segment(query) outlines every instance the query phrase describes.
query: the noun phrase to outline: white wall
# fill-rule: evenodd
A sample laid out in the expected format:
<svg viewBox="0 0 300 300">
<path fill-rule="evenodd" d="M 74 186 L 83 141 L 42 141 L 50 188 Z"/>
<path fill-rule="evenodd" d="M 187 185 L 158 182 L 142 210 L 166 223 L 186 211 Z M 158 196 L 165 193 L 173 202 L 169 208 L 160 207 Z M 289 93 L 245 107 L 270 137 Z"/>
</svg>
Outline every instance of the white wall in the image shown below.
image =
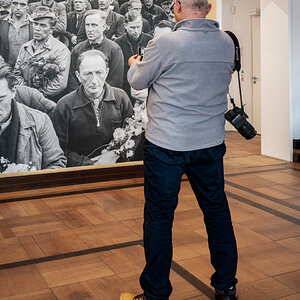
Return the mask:
<svg viewBox="0 0 300 300">
<path fill-rule="evenodd" d="M 292 161 L 292 139 L 300 139 L 300 133 L 300 21 L 300 0 L 222 0 L 222 30 L 232 30 L 239 38 L 242 49 L 242 68 L 244 72 L 245 79 L 242 83 L 243 99 L 246 105 L 245 109 L 249 116 L 249 120 L 252 121 L 252 84 L 251 80 L 252 72 L 251 18 L 248 13 L 250 9 L 261 8 L 261 64 L 262 70 L 261 77 L 262 91 L 261 95 L 262 109 L 262 128 L 261 132 L 262 138 L 262 154 L 273 157 L 289 161 Z M 231 92 L 237 102 L 238 99 L 238 92 L 236 80 L 236 76 L 234 76 L 231 86 Z M 226 123 L 226 130 L 231 130 L 234 128 Z M 231 7 L 235 6 L 236 10 L 235 14 L 232 14 Z"/>
<path fill-rule="evenodd" d="M 244 80 L 241 82 L 243 98 L 243 103 L 246 104 L 245 110 L 249 117 L 249 121 L 252 122 L 252 51 L 252 44 L 251 17 L 248 12 L 252 9 L 260 8 L 260 0 L 222 0 L 222 30 L 230 30 L 236 35 L 239 40 L 241 48 L 242 69 L 244 73 Z M 236 104 L 240 104 L 236 72 L 235 72 L 230 88 L 230 94 L 234 97 Z M 227 122 L 226 126 L 226 130 L 235 130 Z M 232 7 L 235 6 L 235 14 L 232 13 Z M 228 108 L 232 108 L 231 103 Z"/>
<path fill-rule="evenodd" d="M 261 150 L 262 154 L 273 157 L 285 160 L 290 161 L 292 157 L 291 127 L 290 104 L 290 53 L 289 30 L 289 0 L 261 0 L 261 97 L 262 101 Z"/>
<path fill-rule="evenodd" d="M 291 96 L 292 100 L 291 101 L 292 119 L 293 139 L 300 139 L 300 0 L 292 0 L 291 3 Z"/>
</svg>

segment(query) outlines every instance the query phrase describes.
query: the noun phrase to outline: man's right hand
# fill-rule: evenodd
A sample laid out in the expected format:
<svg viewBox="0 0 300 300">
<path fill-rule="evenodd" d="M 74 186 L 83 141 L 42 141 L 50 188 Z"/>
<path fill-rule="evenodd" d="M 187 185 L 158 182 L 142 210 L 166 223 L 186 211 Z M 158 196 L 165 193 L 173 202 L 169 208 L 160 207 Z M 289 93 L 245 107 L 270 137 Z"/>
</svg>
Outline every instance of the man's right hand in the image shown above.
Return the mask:
<svg viewBox="0 0 300 300">
<path fill-rule="evenodd" d="M 135 62 L 140 62 L 142 59 L 142 57 L 137 54 L 136 54 L 132 56 L 128 59 L 128 63 L 129 67 Z"/>
</svg>

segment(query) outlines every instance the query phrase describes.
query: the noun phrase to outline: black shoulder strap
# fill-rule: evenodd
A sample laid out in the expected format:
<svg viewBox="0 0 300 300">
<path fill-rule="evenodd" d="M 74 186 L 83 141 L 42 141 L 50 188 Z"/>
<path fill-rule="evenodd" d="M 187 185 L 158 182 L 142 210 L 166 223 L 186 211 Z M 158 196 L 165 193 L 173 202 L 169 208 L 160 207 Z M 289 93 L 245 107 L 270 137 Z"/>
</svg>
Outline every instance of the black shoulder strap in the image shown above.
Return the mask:
<svg viewBox="0 0 300 300">
<path fill-rule="evenodd" d="M 233 41 L 235 48 L 235 55 L 234 70 L 237 71 L 237 74 L 239 90 L 240 99 L 241 107 L 242 112 L 244 113 L 244 107 L 242 97 L 241 84 L 240 75 L 241 65 L 240 48 L 238 40 L 236 36 L 230 31 L 225 31 L 231 38 Z M 231 101 L 234 105 L 234 101 L 233 98 L 230 98 Z"/>
<path fill-rule="evenodd" d="M 230 36 L 233 41 L 235 48 L 235 60 L 234 71 L 235 69 L 238 73 L 239 72 L 241 68 L 241 64 L 240 49 L 239 42 L 236 36 L 230 31 L 225 31 L 225 33 L 226 33 Z"/>
</svg>

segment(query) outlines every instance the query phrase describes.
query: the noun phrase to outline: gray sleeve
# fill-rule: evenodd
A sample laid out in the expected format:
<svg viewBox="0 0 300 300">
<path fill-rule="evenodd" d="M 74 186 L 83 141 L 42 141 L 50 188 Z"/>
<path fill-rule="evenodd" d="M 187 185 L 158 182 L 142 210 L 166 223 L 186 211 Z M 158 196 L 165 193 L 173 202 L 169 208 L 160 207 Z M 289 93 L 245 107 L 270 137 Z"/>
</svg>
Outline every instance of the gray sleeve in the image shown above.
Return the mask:
<svg viewBox="0 0 300 300">
<path fill-rule="evenodd" d="M 130 68 L 127 74 L 127 78 L 129 83 L 131 87 L 137 90 L 141 90 L 150 87 L 161 74 L 161 57 L 159 49 L 155 42 L 151 40 L 145 50 L 144 57 L 141 62 L 133 63 Z"/>
<path fill-rule="evenodd" d="M 16 86 L 16 93 L 15 100 L 30 107 L 38 110 L 43 112 L 47 114 L 51 117 L 51 115 L 56 107 L 56 103 L 44 97 L 44 95 L 37 90 L 33 88 L 25 86 Z"/>
</svg>

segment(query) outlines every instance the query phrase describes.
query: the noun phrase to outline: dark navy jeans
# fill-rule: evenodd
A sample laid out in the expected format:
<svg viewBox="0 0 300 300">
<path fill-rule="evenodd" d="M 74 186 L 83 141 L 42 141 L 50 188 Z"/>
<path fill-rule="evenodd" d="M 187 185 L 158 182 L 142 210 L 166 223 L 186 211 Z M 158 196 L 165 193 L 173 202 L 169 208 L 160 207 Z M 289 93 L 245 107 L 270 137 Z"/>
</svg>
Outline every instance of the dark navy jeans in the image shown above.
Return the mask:
<svg viewBox="0 0 300 300">
<path fill-rule="evenodd" d="M 214 147 L 192 151 L 174 151 L 165 149 L 155 145 L 146 140 L 144 148 L 144 169 L 145 179 L 144 184 L 145 198 L 144 221 L 144 245 L 146 261 L 146 265 L 140 277 L 140 283 L 147 300 L 158 299 L 164 300 L 168 299 L 172 291 L 172 287 L 169 279 L 172 256 L 172 228 L 175 210 L 177 206 L 182 176 L 185 172 L 188 178 L 204 216 L 204 220 L 206 227 L 211 258 L 211 262 L 216 272 L 211 276 L 211 285 L 217 289 L 228 288 L 236 284 L 237 252 L 236 243 L 231 221 L 230 213 L 226 196 L 224 190 L 224 181 L 223 158 L 226 148 L 224 143 Z"/>
</svg>

